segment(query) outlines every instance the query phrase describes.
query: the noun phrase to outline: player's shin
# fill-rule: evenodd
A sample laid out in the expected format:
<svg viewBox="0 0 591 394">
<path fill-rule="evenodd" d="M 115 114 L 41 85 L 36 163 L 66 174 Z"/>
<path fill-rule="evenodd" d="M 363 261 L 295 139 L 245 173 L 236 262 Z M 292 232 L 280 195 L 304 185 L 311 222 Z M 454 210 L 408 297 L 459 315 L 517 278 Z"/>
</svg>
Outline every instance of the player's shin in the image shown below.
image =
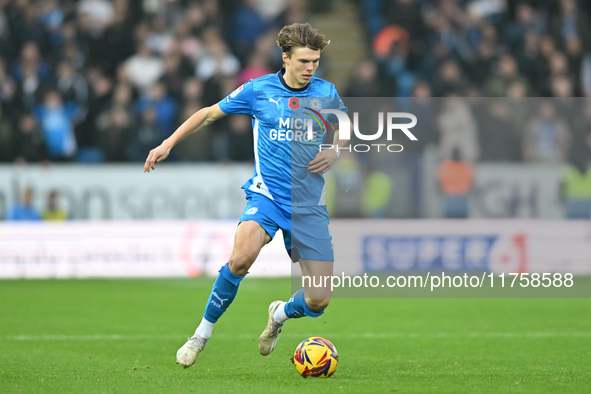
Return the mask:
<svg viewBox="0 0 591 394">
<path fill-rule="evenodd" d="M 198 328 L 200 335 L 205 334 L 209 331 L 209 335 L 211 335 L 211 329 L 216 322 L 227 309 L 234 299 L 237 293 L 240 282 L 244 277 L 231 272 L 227 263 L 220 270 L 212 289 L 212 291 L 206 306 L 203 320 L 199 327 L 204 326 L 202 331 Z"/>
</svg>

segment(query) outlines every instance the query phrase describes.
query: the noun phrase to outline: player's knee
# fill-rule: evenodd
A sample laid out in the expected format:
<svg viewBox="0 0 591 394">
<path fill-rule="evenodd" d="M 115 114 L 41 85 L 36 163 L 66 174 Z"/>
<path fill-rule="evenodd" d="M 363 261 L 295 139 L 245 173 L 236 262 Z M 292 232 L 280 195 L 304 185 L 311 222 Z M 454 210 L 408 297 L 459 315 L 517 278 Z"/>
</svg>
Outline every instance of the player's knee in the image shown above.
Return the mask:
<svg viewBox="0 0 591 394">
<path fill-rule="evenodd" d="M 306 301 L 308 308 L 314 312 L 320 312 L 327 308 L 330 302 L 330 298 L 307 298 Z"/>
<path fill-rule="evenodd" d="M 245 275 L 256 259 L 258 255 L 258 251 L 245 250 L 247 251 L 241 251 L 233 254 L 230 259 L 228 265 L 232 273 L 243 276 Z"/>
</svg>

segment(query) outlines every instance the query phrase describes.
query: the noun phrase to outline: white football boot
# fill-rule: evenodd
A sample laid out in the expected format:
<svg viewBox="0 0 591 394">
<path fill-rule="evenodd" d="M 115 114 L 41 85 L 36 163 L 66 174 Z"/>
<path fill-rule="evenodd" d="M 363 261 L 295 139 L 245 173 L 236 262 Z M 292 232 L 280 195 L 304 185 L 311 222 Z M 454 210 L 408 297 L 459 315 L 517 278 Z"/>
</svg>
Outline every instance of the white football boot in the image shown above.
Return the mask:
<svg viewBox="0 0 591 394">
<path fill-rule="evenodd" d="M 198 355 L 205 347 L 207 343 L 208 339 L 198 336 L 194 336 L 189 338 L 188 338 L 187 342 L 177 351 L 176 360 L 177 364 L 181 365 L 185 368 L 187 368 L 194 364 Z"/>
<path fill-rule="evenodd" d="M 270 354 L 274 349 L 278 341 L 283 325 L 275 321 L 273 318 L 275 312 L 279 306 L 283 305 L 283 301 L 278 300 L 271 303 L 269 307 L 268 314 L 268 322 L 266 327 L 259 339 L 259 351 L 261 355 L 266 356 Z"/>
</svg>

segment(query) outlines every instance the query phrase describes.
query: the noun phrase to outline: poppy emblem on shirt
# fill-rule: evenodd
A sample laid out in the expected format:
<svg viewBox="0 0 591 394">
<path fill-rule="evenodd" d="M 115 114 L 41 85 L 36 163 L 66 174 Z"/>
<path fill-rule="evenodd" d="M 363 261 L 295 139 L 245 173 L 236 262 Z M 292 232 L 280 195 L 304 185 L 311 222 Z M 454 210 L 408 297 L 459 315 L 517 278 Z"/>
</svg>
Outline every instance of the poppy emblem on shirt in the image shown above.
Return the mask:
<svg viewBox="0 0 591 394">
<path fill-rule="evenodd" d="M 288 104 L 289 108 L 293 110 L 297 110 L 298 109 L 300 105 L 299 103 L 299 99 L 296 97 L 291 97 Z"/>
</svg>

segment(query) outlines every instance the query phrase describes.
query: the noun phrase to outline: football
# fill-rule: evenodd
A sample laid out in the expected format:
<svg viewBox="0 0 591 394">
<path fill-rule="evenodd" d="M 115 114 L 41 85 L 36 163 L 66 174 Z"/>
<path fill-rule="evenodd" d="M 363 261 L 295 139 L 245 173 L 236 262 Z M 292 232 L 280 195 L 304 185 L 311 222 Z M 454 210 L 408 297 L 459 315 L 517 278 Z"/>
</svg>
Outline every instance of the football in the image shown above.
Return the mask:
<svg viewBox="0 0 591 394">
<path fill-rule="evenodd" d="M 319 337 L 310 337 L 299 344 L 292 359 L 298 373 L 303 377 L 330 377 L 336 370 L 338 363 L 338 353 L 334 345 L 327 339 Z"/>
</svg>

